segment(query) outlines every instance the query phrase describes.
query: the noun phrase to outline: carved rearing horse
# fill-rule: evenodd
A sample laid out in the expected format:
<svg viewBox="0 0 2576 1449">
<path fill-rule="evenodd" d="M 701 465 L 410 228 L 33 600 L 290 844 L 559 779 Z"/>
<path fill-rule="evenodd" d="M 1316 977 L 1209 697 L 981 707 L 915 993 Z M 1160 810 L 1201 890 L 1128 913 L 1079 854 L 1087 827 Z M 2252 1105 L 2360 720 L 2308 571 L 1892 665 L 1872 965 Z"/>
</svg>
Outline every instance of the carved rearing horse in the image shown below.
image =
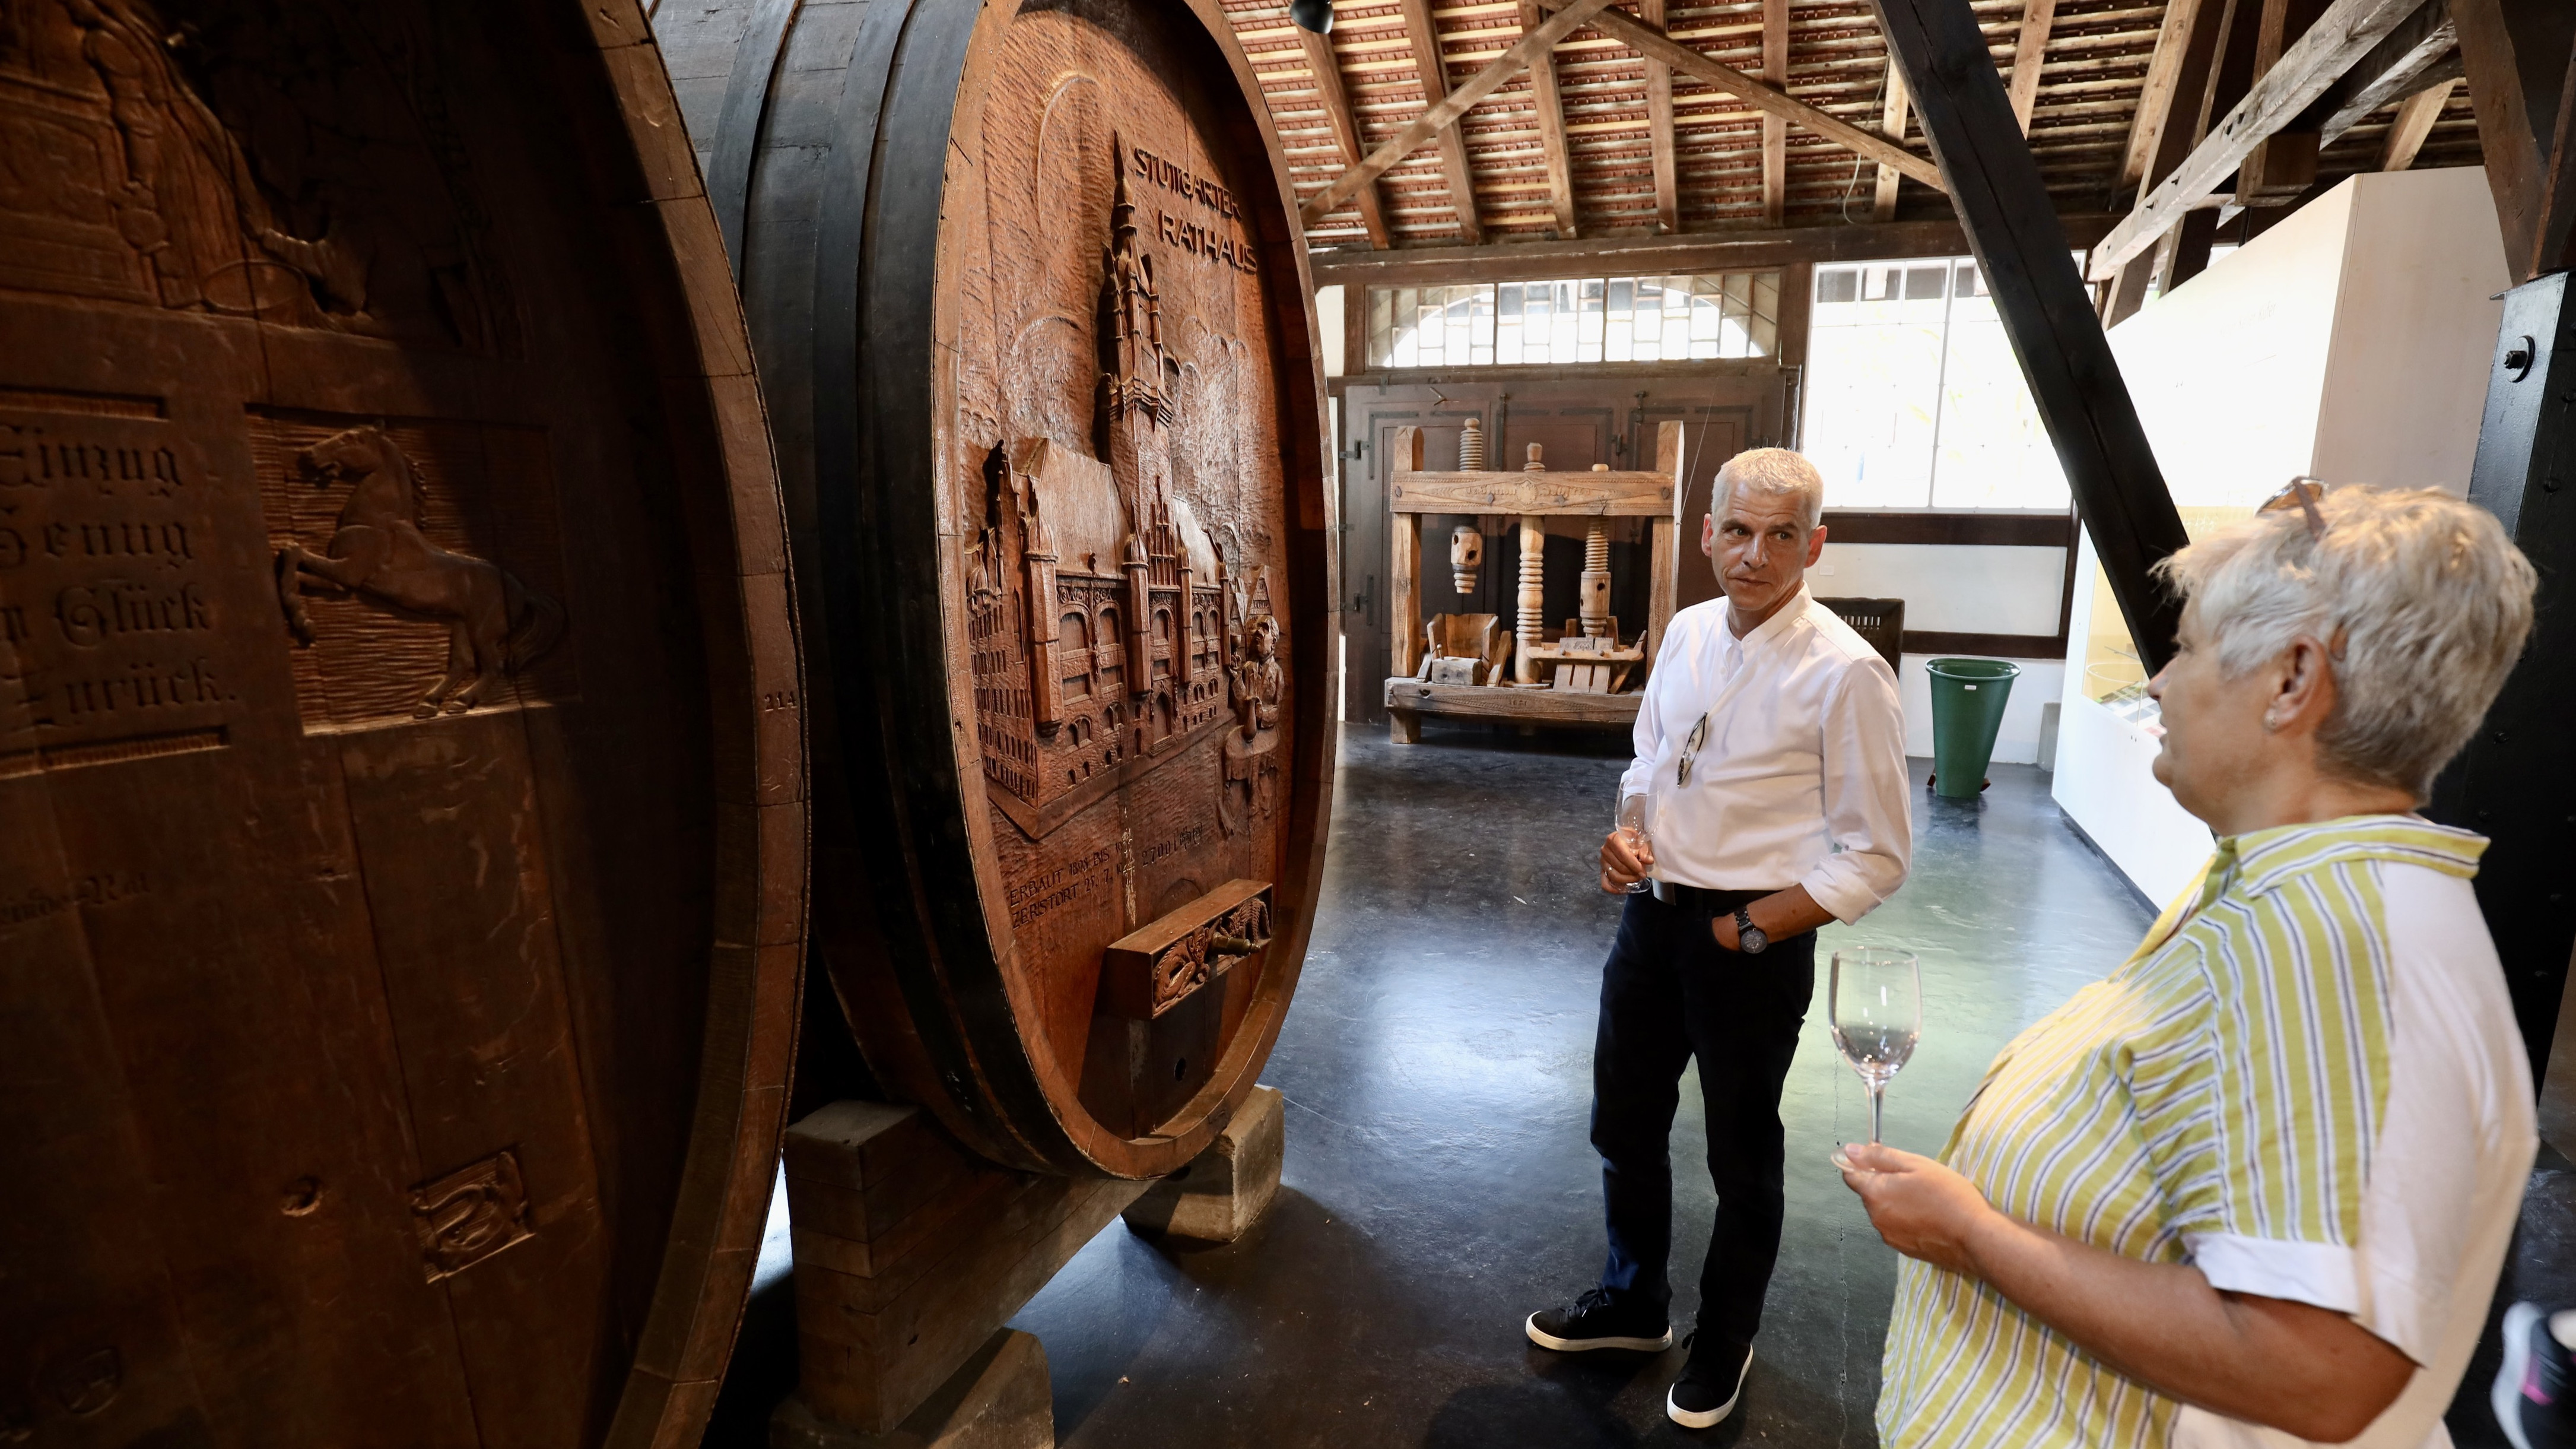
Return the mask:
<svg viewBox="0 0 2576 1449">
<path fill-rule="evenodd" d="M 315 635 L 301 595 L 308 592 L 359 594 L 406 613 L 446 623 L 450 635 L 446 672 L 414 708 L 416 718 L 473 708 L 482 682 L 505 670 L 523 670 L 555 647 L 564 623 L 561 607 L 491 562 L 442 548 L 428 540 L 419 527 L 420 486 L 411 462 L 382 430 L 364 425 L 344 430 L 299 451 L 300 472 L 320 487 L 347 480 L 353 486 L 325 555 L 317 555 L 292 542 L 278 552 L 276 567 L 279 598 L 291 628 L 308 645 Z"/>
</svg>

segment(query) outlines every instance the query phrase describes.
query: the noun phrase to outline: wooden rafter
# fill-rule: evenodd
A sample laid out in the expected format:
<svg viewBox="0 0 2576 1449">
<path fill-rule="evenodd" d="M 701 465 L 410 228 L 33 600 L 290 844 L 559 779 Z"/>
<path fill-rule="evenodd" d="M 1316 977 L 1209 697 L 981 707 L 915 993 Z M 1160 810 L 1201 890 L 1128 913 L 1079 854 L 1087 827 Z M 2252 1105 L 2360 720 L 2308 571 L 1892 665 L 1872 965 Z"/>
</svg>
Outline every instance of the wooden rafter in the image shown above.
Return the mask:
<svg viewBox="0 0 2576 1449">
<path fill-rule="evenodd" d="M 1388 250 L 1326 249 L 1313 253 L 1314 284 L 1354 289 L 1433 286 L 1467 282 L 1553 279 L 1581 275 L 1657 275 L 1770 270 L 1788 271 L 1826 264 L 1960 255 L 1968 250 L 1966 237 L 1955 218 L 1876 224 L 1796 226 L 1774 230 L 1732 229 L 1671 236 L 1643 234 L 1597 237 L 1577 242 L 1496 242 L 1477 247 L 1419 247 Z M 2080 249 L 2100 239 L 2120 218 L 2099 213 L 2060 216 L 2066 245 Z"/>
<path fill-rule="evenodd" d="M 1304 204 L 1300 213 L 1303 224 L 1312 226 L 1365 186 L 1526 68 L 1534 56 L 1547 52 L 1567 33 L 1606 10 L 1609 0 L 1573 0 L 1536 29 L 1527 31 L 1511 47 L 1390 139 Z"/>
<path fill-rule="evenodd" d="M 2090 272 L 2094 280 L 2109 280 L 2120 266 L 2147 249 L 2197 203 L 2212 194 L 2258 142 L 2284 128 L 2417 7 L 2422 0 L 2337 0 L 2325 13 L 2209 132 L 2171 176 L 2145 194 L 2136 210 L 2094 251 Z"/>
<path fill-rule="evenodd" d="M 1428 0 L 1399 0 L 1426 110 L 1444 100 L 1449 93 L 1446 64 L 1437 26 Z M 1474 194 L 1473 174 L 1463 136 L 1454 124 L 1438 131 L 1443 174 L 1451 197 L 1462 244 L 1475 245 L 1484 239 Z"/>
<path fill-rule="evenodd" d="M 2173 116 L 2187 56 L 2203 32 L 2202 11 L 2223 9 L 2223 0 L 2168 0 L 2122 159 L 2118 189 L 2126 194 L 2147 180 L 2151 162 Z"/>
<path fill-rule="evenodd" d="M 1556 233 L 1561 240 L 1579 236 L 1572 180 L 1572 162 L 1552 46 L 1537 49 L 1529 59 L 1529 77 Z M 1534 32 L 1542 26 L 1542 13 L 1534 0 L 1521 0 L 1519 11 L 1523 31 Z"/>
<path fill-rule="evenodd" d="M 2153 187 L 2177 169 L 2199 140 L 2199 129 L 2215 78 L 2218 53 L 2232 16 L 2224 0 L 2174 0 L 2175 8 L 2188 11 L 2183 32 L 2177 37 L 2170 30 L 2160 35 L 2157 64 L 2170 59 L 2157 103 L 2164 113 L 2150 123 L 2142 116 L 2132 133 L 2151 128 L 2155 140 L 2134 182 Z M 2168 290 L 2177 283 L 2169 266 L 2179 241 L 2179 226 L 2159 246 L 2130 259 L 2113 279 L 2105 298 L 2104 325 L 2113 327 L 2140 308 L 2152 277 L 2164 274 Z M 2174 40 L 2169 54 L 2165 39 Z"/>
<path fill-rule="evenodd" d="M 2459 82 L 2454 79 L 2440 82 L 2409 97 L 2401 104 L 2386 134 L 2378 169 L 2382 171 L 2401 171 L 2410 168 Z"/>
<path fill-rule="evenodd" d="M 1787 118 L 1781 114 L 1765 111 L 1761 124 L 1762 169 L 1761 178 L 1765 225 L 1780 226 L 1785 216 L 1787 160 L 1786 146 Z M 1763 62 L 1761 80 L 1785 94 L 1789 73 L 1789 0 L 1763 0 Z"/>
<path fill-rule="evenodd" d="M 2331 91 L 2325 104 L 2332 108 L 2319 128 L 2322 144 L 2331 145 L 2344 131 L 2385 107 L 2440 81 L 2458 78 L 2463 72 L 2458 52 L 2458 35 L 2446 0 L 2432 0 L 2387 36 Z"/>
<path fill-rule="evenodd" d="M 2568 232 L 2562 171 L 2576 156 L 2563 139 L 2573 112 L 2564 96 L 2576 11 L 2561 0 L 2451 0 L 2471 102 L 2477 116 L 2487 176 L 2504 236 L 2509 269 L 2518 282 L 2565 265 Z"/>
<path fill-rule="evenodd" d="M 2294 200 L 2316 180 L 2321 141 L 2320 133 L 2302 117 L 2293 118 L 2257 142 L 2240 163 L 2237 197 L 2239 204 L 2281 206 Z M 2259 86 L 2316 17 L 2317 0 L 2263 0 L 2255 42 L 2254 77 Z"/>
<path fill-rule="evenodd" d="M 1881 128 L 1886 139 L 1902 147 L 1907 126 L 1908 102 L 1902 73 L 1891 54 L 1888 60 L 1883 80 Z M 1884 223 L 1894 220 L 1902 174 L 1897 168 L 1883 161 L 1877 165 L 1873 213 L 1874 221 Z"/>
<path fill-rule="evenodd" d="M 1861 129 L 1771 88 L 1617 9 L 1602 9 L 1588 15 L 1587 24 L 1650 58 L 1662 58 L 1677 71 L 1731 94 L 1765 112 L 1781 116 L 1865 158 L 1891 164 L 1906 176 L 1939 189 L 1946 189 L 1938 165 L 1877 134 Z M 1596 0 L 1571 0 L 1558 18 L 1592 4 Z"/>
<path fill-rule="evenodd" d="M 1680 231 L 1678 178 L 1670 65 L 1649 57 L 1645 63 L 1650 155 L 1655 190 L 1656 220 L 1659 231 L 1673 233 Z M 1666 0 L 1640 0 L 1640 12 L 1646 23 L 1662 28 L 1666 21 Z"/>
<path fill-rule="evenodd" d="M 1329 124 L 1347 166 L 1356 166 L 1363 155 L 1354 117 L 1330 37 L 1300 28 L 1296 32 Z M 1379 248 L 1389 247 L 1393 241 L 1384 216 L 1382 199 L 1373 180 L 1355 189 L 1354 199 L 1372 245 Z"/>
<path fill-rule="evenodd" d="M 2006 335 L 2018 360 L 2123 617 L 2149 671 L 2160 670 L 2172 653 L 2181 603 L 2152 576 L 2151 565 L 2188 544 L 2187 536 L 2077 269 L 2037 160 L 2020 131 L 1972 11 L 1959 0 L 1874 0 L 1890 50 L 1906 74 L 1926 133 L 1951 183 L 1951 196 Z"/>
<path fill-rule="evenodd" d="M 2024 8 L 2017 34 L 2015 54 L 2008 90 L 2012 111 L 2023 134 L 2027 136 L 2041 83 L 2044 58 L 2053 23 L 2057 0 L 2024 0 Z"/>
</svg>

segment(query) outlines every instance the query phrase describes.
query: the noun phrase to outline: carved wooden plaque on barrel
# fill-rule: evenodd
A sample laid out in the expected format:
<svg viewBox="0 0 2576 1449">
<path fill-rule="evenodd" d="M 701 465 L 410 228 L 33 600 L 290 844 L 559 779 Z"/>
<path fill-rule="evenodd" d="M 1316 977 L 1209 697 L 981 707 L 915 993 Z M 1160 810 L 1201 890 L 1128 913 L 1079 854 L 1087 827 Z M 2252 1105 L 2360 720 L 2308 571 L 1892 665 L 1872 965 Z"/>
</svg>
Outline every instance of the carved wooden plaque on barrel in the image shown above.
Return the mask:
<svg viewBox="0 0 2576 1449">
<path fill-rule="evenodd" d="M 730 1344 L 768 1198 L 795 1011 L 804 843 L 800 705 L 776 484 L 719 234 L 687 154 L 664 141 L 673 98 L 637 6 L 287 0 L 9 0 L 0 12 L 0 1443 L 323 1446 L 695 1442 Z"/>
<path fill-rule="evenodd" d="M 987 1156 L 1023 1166 L 1135 1177 L 1174 1171 L 1205 1146 L 1248 1092 L 1277 1032 L 1306 942 L 1329 790 L 1330 600 L 1319 374 L 1300 234 L 1275 133 L 1221 9 L 1182 0 L 874 0 L 862 7 L 693 6 L 659 22 L 679 92 L 738 262 L 781 444 L 818 688 L 817 930 L 832 977 L 877 1074 Z"/>
</svg>

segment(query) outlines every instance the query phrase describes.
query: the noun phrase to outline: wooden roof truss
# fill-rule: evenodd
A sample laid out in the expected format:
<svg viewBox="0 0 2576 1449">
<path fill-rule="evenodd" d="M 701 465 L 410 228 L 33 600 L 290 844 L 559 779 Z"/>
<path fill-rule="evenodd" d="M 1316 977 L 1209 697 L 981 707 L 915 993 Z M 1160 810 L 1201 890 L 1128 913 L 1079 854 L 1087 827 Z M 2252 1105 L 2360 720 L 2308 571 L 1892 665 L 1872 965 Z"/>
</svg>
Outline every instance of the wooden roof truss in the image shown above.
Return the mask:
<svg viewBox="0 0 2576 1449">
<path fill-rule="evenodd" d="M 1946 218 L 1950 209 L 1867 0 L 1338 0 L 1332 36 L 1313 36 L 1288 22 L 1285 0 L 1225 0 L 1280 125 L 1311 244 L 1369 250 Z M 2256 160 L 2281 201 L 2361 169 L 2478 163 L 2480 144 L 2441 0 L 1975 0 L 1970 6 L 2060 212 L 2127 211 L 2143 185 L 2157 210 L 2129 218 L 2112 259 L 2097 251 L 2097 279 L 2156 249 L 2183 213 L 2235 200 L 2216 190 L 2257 148 L 2240 144 L 2248 116 L 2268 125 L 2256 143 L 2306 122 Z M 2204 116 L 2239 30 L 2255 44 L 2253 86 Z M 2235 152 L 2213 178 L 2212 134 Z"/>
</svg>

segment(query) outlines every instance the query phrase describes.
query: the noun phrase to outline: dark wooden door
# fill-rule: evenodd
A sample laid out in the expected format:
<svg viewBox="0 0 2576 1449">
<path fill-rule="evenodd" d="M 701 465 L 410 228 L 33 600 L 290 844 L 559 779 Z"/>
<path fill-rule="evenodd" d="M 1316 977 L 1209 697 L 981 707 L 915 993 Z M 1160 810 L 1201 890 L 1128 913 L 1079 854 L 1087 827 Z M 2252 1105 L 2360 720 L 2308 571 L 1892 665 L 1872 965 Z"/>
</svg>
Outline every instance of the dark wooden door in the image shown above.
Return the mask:
<svg viewBox="0 0 2576 1449">
<path fill-rule="evenodd" d="M 1488 468 L 1518 469 L 1535 442 L 1550 470 L 1652 467 L 1657 424 L 1678 419 L 1686 424 L 1684 478 L 1697 489 L 1683 528 L 1679 604 L 1712 596 L 1714 585 L 1698 555 L 1698 524 L 1715 471 L 1739 450 L 1785 441 L 1797 391 L 1797 370 L 1766 363 L 1693 363 L 1572 368 L 1491 368 L 1469 372 L 1369 374 L 1343 380 L 1343 623 L 1346 721 L 1383 723 L 1383 681 L 1390 670 L 1388 471 L 1396 429 L 1410 425 L 1424 430 L 1426 468 L 1453 469 L 1465 419 L 1479 417 L 1489 439 Z M 1517 528 L 1510 517 L 1428 515 L 1422 519 L 1421 611 L 1425 617 L 1444 612 L 1513 613 L 1519 555 Z M 1613 533 L 1613 609 L 1625 632 L 1641 627 L 1647 614 L 1651 566 L 1645 528 Z M 1548 535 L 1547 606 L 1550 620 L 1573 616 L 1582 548 L 1581 531 L 1562 519 Z M 1459 591 L 1449 563 L 1452 532 L 1463 524 L 1481 529 L 1486 550 L 1472 590 Z"/>
</svg>

